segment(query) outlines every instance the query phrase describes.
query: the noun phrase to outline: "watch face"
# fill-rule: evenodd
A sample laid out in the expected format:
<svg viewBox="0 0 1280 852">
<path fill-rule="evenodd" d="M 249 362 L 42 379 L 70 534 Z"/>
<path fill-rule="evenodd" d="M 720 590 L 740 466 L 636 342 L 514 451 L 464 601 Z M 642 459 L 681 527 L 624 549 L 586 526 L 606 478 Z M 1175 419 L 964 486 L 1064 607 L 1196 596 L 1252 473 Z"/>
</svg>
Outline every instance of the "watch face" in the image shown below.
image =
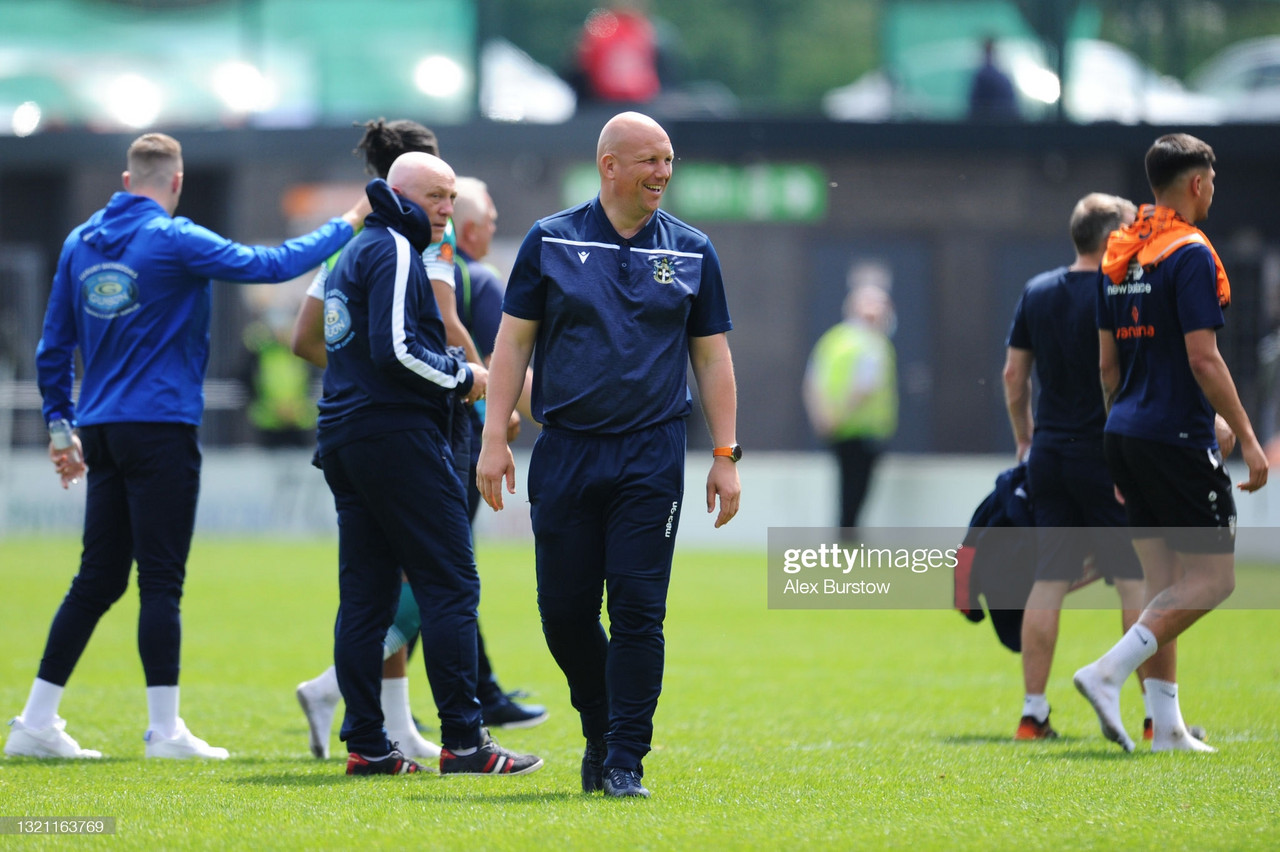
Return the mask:
<svg viewBox="0 0 1280 852">
<path fill-rule="evenodd" d="M 717 448 L 713 449 L 713 455 L 717 457 L 723 457 L 728 458 L 734 463 L 738 462 L 742 455 L 742 449 L 740 445 L 736 444 L 727 447 Z"/>
</svg>

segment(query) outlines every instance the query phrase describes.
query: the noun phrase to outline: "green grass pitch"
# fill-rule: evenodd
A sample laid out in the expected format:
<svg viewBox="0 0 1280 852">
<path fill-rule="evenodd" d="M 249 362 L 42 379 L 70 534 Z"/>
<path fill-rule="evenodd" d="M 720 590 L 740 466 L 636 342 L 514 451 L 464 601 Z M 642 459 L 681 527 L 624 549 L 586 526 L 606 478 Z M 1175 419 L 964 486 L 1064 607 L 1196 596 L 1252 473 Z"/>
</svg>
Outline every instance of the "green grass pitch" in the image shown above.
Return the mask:
<svg viewBox="0 0 1280 852">
<path fill-rule="evenodd" d="M 190 560 L 184 605 L 182 714 L 196 734 L 233 752 L 225 763 L 144 761 L 144 683 L 135 647 L 135 587 L 103 619 L 63 698 L 61 712 L 79 741 L 108 755 L 99 762 L 0 759 L 0 816 L 115 817 L 117 833 L 105 840 L 0 837 L 4 848 L 62 848 L 70 842 L 121 849 L 255 849 L 430 848 L 453 849 L 1047 849 L 1263 849 L 1280 844 L 1280 659 L 1275 645 L 1280 611 L 1228 610 L 1209 615 L 1182 640 L 1180 677 L 1186 718 L 1207 727 L 1217 755 L 1127 755 L 1100 737 L 1093 713 L 1070 685 L 1071 671 L 1104 651 L 1119 633 L 1115 611 L 1066 610 L 1049 695 L 1060 741 L 1013 744 L 1022 695 L 1019 658 L 999 647 L 988 624 L 971 625 L 951 611 L 785 611 L 766 608 L 764 554 L 682 551 L 676 558 L 667 625 L 667 674 L 645 777 L 653 799 L 617 802 L 579 792 L 581 738 L 562 677 L 544 647 L 535 610 L 531 548 L 481 545 L 478 555 L 484 587 L 480 617 L 496 671 L 505 687 L 529 689 L 553 714 L 540 728 L 496 733 L 504 745 L 541 754 L 548 764 L 540 773 L 521 778 L 346 778 L 335 727 L 333 760 L 313 760 L 293 687 L 328 665 L 336 597 L 336 544 L 198 538 Z M 0 540 L 0 714 L 20 713 L 41 654 L 48 624 L 76 567 L 76 540 Z M 435 718 L 426 682 L 415 657 L 411 688 L 418 717 Z M 1136 683 L 1124 693 L 1125 723 L 1136 733 L 1143 715 Z"/>
</svg>

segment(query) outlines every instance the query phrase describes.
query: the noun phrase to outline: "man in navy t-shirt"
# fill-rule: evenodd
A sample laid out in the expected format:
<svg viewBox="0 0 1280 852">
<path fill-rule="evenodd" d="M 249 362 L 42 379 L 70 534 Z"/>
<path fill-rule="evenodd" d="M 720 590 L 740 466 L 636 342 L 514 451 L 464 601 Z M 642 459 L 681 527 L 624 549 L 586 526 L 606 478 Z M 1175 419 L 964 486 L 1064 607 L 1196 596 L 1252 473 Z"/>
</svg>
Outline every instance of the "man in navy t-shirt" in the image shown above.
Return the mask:
<svg viewBox="0 0 1280 852">
<path fill-rule="evenodd" d="M 1082 581 L 1085 560 L 1091 557 L 1095 571 L 1114 580 L 1121 601 L 1124 630 L 1132 626 L 1143 603 L 1142 571 L 1128 538 L 1124 510 L 1114 497 L 1114 488 L 1103 454 L 1103 427 L 1107 417 L 1097 382 L 1096 278 L 1109 233 L 1134 219 L 1135 204 L 1113 195 L 1092 192 L 1077 203 L 1070 218 L 1070 233 L 1076 253 L 1074 263 L 1032 277 L 1018 303 L 1008 337 L 1007 359 L 1003 375 L 1007 406 L 1020 460 L 1027 460 L 1036 531 L 1037 573 L 1023 614 L 1021 637 L 1025 698 L 1015 740 L 1053 738 L 1046 689 L 1054 654 L 1063 599 L 1074 584 Z M 1032 366 L 1041 387 L 1034 420 L 1031 412 Z"/>
<path fill-rule="evenodd" d="M 708 513 L 719 499 L 718 527 L 734 518 L 741 489 L 736 469 L 736 390 L 726 332 L 731 329 L 718 259 L 708 237 L 658 208 L 672 174 L 674 155 L 667 133 L 650 117 L 628 111 L 612 118 L 603 128 L 596 153 L 602 188 L 595 199 L 538 221 L 526 236 L 511 272 L 491 365 L 492 376 L 477 479 L 482 498 L 495 510 L 503 508 L 502 482 L 514 494 L 515 465 L 506 440 L 506 426 L 536 347 L 531 412 L 544 428 L 533 451 L 527 480 L 536 548 L 539 606 L 548 647 L 566 676 L 587 742 L 582 765 L 582 789 L 614 796 L 644 796 L 642 759 L 651 748 L 652 720 L 662 686 L 665 602 L 683 495 L 685 420 L 692 407 L 685 372 L 691 362 L 715 449 L 705 488 Z M 606 588 L 611 635 L 607 638 L 599 617 Z"/>
<path fill-rule="evenodd" d="M 1100 368 L 1108 415 L 1104 442 L 1108 465 L 1125 504 L 1135 548 L 1142 563 L 1149 600 L 1138 621 L 1110 651 L 1075 674 L 1075 685 L 1095 707 L 1104 735 L 1130 752 L 1134 747 L 1120 720 L 1119 690 L 1127 676 L 1141 666 L 1154 724 L 1153 750 L 1213 751 L 1188 734 L 1177 700 L 1175 639 L 1208 611 L 1222 603 L 1234 589 L 1235 506 L 1215 432 L 1215 412 L 1221 416 L 1239 441 L 1250 477 L 1238 487 L 1252 493 L 1267 483 L 1267 461 L 1215 342 L 1231 292 L 1223 264 L 1205 235 L 1192 224 L 1206 218 L 1214 196 L 1215 156 L 1207 143 L 1183 133 L 1159 137 L 1147 152 L 1145 166 L 1156 204 L 1142 206 L 1135 223 L 1111 235 L 1103 260 L 1098 305 Z"/>
</svg>

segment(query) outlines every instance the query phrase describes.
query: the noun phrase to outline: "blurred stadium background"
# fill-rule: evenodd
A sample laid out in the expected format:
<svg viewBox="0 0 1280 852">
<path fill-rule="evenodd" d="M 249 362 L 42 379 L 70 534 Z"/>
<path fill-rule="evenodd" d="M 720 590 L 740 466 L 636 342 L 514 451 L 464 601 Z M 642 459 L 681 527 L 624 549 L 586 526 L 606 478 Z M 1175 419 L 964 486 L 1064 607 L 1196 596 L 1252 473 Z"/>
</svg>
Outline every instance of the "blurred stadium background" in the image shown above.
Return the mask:
<svg viewBox="0 0 1280 852">
<path fill-rule="evenodd" d="M 1218 151 L 1219 192 L 1206 230 L 1228 263 L 1235 301 L 1220 344 L 1264 441 L 1276 433 L 1280 310 L 1280 221 L 1270 210 L 1280 178 L 1280 1 L 1227 0 L 900 0 L 653 0 L 643 4 L 663 47 L 663 91 L 641 106 L 667 126 L 679 159 L 667 207 L 713 236 L 730 286 L 748 503 L 735 534 L 744 544 L 760 543 L 768 526 L 824 524 L 834 519 L 834 476 L 802 413 L 799 382 L 810 346 L 838 317 L 850 265 L 871 262 L 888 270 L 897 307 L 901 423 L 865 516 L 874 525 L 962 525 L 1012 450 L 999 378 L 1009 317 L 1025 279 L 1072 257 L 1065 223 L 1075 199 L 1097 189 L 1148 201 L 1141 156 L 1154 137 L 1177 128 L 1202 136 Z M 32 361 L 53 268 L 65 234 L 116 191 L 128 141 L 148 128 L 173 133 L 184 145 L 188 180 L 179 213 L 242 242 L 278 242 L 345 208 L 366 180 L 351 150 L 360 136 L 352 122 L 409 116 L 434 128 L 455 171 L 487 180 L 501 216 L 492 262 L 503 269 L 532 220 L 593 194 L 593 150 L 599 127 L 620 105 L 582 99 L 571 83 L 573 47 L 595 3 L 533 0 L 0 0 L 0 534 L 75 530 L 82 500 L 63 496 L 48 472 Z M 315 533 L 333 527 L 330 499 L 305 450 L 272 453 L 252 448 L 243 374 L 245 326 L 268 312 L 291 316 L 307 281 L 272 288 L 217 287 L 205 426 L 206 470 L 200 525 L 207 530 Z M 965 121 L 966 88 L 988 35 L 1017 85 L 1022 122 L 989 125 Z M 1277 526 L 1280 510 L 1265 493 L 1242 501 L 1242 523 Z M 522 535 L 519 514 L 483 521 L 494 534 Z M 706 469 L 695 451 L 689 493 L 697 494 Z M 689 443 L 699 451 L 708 441 L 695 413 Z M 699 541 L 701 525 L 686 515 L 682 539 Z"/>
</svg>

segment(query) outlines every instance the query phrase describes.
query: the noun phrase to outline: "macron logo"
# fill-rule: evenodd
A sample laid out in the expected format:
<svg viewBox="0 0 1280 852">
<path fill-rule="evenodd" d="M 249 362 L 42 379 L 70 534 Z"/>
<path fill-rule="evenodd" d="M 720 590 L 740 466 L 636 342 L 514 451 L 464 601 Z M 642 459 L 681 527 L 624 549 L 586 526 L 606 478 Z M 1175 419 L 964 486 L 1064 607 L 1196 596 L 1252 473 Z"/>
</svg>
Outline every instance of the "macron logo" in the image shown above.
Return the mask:
<svg viewBox="0 0 1280 852">
<path fill-rule="evenodd" d="M 585 251 L 581 251 L 577 253 L 581 263 L 584 265 L 589 256 L 589 252 Z"/>
</svg>

